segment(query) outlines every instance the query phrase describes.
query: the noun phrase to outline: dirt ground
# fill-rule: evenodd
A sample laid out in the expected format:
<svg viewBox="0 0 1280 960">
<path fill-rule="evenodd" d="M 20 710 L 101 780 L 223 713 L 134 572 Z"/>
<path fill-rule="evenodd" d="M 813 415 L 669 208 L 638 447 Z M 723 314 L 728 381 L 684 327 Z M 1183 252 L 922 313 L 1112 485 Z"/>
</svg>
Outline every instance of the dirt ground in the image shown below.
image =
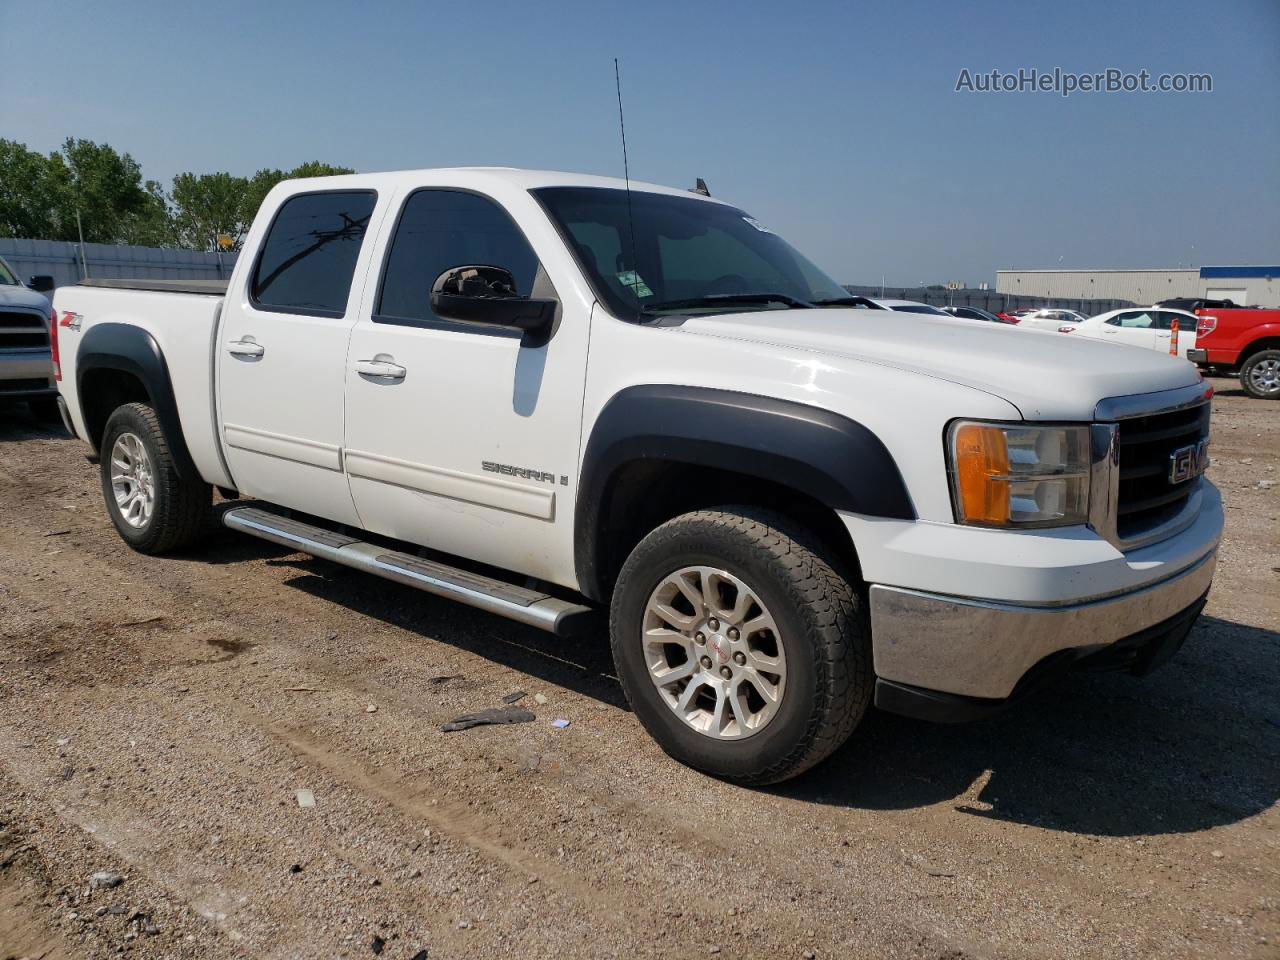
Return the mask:
<svg viewBox="0 0 1280 960">
<path fill-rule="evenodd" d="M 1280 404 L 1251 400 L 1225 379 L 1217 382 L 1211 476 L 1226 496 L 1227 527 L 1217 579 L 1205 614 L 1178 658 L 1150 678 L 1077 674 L 1030 702 L 980 725 L 941 727 L 874 714 L 835 757 L 799 780 L 768 791 L 739 790 L 675 765 L 643 733 L 621 697 L 603 636 L 572 643 L 226 531 L 193 555 L 153 560 L 127 550 L 106 519 L 95 474 L 79 443 L 28 418 L 23 407 L 0 408 L 0 958 L 435 958 L 768 957 L 773 958 L 1280 957 L 1280 485 Z M 442 734 L 440 723 L 524 689 L 536 722 Z M 118 886 L 93 886 L 91 876 L 104 870 Z M 297 790 L 313 792 L 314 807 L 300 807 Z"/>
</svg>

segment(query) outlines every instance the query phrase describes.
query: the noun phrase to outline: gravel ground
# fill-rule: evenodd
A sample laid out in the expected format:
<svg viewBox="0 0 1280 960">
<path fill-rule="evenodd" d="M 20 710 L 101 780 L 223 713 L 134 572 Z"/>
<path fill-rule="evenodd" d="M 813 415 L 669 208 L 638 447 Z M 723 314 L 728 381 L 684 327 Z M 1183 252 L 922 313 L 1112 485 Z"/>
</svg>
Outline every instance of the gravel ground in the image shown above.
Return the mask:
<svg viewBox="0 0 1280 960">
<path fill-rule="evenodd" d="M 1032 701 L 985 723 L 946 728 L 874 714 L 835 757 L 799 780 L 768 791 L 739 790 L 684 769 L 663 756 L 625 708 L 603 637 L 572 643 L 225 531 L 198 554 L 154 560 L 128 551 L 110 527 L 81 444 L 30 420 L 20 406 L 0 413 L 0 958 L 388 958 L 813 957 L 1280 957 L 1280 686 L 1277 681 L 1280 646 L 1280 404 L 1249 400 L 1228 380 L 1217 381 L 1212 477 L 1224 491 L 1228 519 L 1217 580 L 1205 614 L 1178 658 L 1150 678 L 1076 674 Z M 442 734 L 440 723 L 520 690 L 534 723 Z M 311 790 L 315 806 L 300 807 L 296 791 Z"/>
</svg>

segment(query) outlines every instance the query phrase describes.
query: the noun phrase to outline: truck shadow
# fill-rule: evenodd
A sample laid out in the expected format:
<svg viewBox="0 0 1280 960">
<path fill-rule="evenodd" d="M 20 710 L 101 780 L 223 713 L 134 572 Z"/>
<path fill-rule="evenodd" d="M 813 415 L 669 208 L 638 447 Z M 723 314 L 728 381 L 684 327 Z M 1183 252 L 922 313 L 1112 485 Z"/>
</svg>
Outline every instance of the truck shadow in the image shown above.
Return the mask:
<svg viewBox="0 0 1280 960">
<path fill-rule="evenodd" d="M 13 400 L 0 400 L 0 444 L 43 439 L 66 438 L 70 437 L 58 419 L 51 420 L 39 418 L 32 414 L 25 402 Z"/>
<path fill-rule="evenodd" d="M 1193 832 L 1245 819 L 1268 809 L 1280 798 L 1280 705 L 1276 698 L 1280 633 L 1204 616 L 1175 660 L 1144 680 L 1109 674 L 1076 674 L 994 719 L 966 726 L 942 726 L 874 713 L 845 747 L 805 777 L 777 789 L 777 793 L 798 799 L 865 810 L 899 810 L 945 803 L 964 814 L 1090 835 L 1137 836 Z"/>
<path fill-rule="evenodd" d="M 268 563 L 296 568 L 298 575 L 287 581 L 287 585 L 381 622 L 447 644 L 555 686 L 562 687 L 619 709 L 630 709 L 615 675 L 603 616 L 599 628 L 580 639 L 565 639 L 408 587 L 354 571 L 324 560 L 291 554 Z"/>
</svg>

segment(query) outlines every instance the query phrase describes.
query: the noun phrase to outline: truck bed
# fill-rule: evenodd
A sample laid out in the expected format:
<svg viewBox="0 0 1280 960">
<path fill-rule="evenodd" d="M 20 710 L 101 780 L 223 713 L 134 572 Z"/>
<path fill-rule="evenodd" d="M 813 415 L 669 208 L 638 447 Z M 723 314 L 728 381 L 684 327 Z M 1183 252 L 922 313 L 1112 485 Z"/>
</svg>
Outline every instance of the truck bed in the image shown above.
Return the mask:
<svg viewBox="0 0 1280 960">
<path fill-rule="evenodd" d="M 75 286 L 99 287 L 103 288 L 217 296 L 225 296 L 228 284 L 228 280 L 172 280 L 147 278 L 93 279 L 87 278 L 79 281 Z"/>
</svg>

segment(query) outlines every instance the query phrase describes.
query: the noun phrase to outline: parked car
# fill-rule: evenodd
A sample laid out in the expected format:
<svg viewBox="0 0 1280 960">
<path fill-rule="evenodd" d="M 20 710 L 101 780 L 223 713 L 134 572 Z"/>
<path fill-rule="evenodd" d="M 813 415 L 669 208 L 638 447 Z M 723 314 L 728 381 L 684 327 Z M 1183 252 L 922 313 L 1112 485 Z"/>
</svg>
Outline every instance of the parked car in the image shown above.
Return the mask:
<svg viewBox="0 0 1280 960">
<path fill-rule="evenodd" d="M 945 312 L 955 317 L 1003 324 L 1013 324 L 1017 321 L 1006 319 L 1000 315 L 992 314 L 979 308 L 968 306 L 950 306 L 941 308 Z"/>
<path fill-rule="evenodd" d="M 941 309 L 922 302 L 906 300 L 877 298 L 873 298 L 873 302 L 882 308 L 891 311 L 932 315 L 950 316 Z"/>
<path fill-rule="evenodd" d="M 1008 310 L 998 313 L 997 317 L 1011 324 L 1019 324 L 1022 316 L 1034 311 L 1025 309 L 1019 309 L 1017 310 Z"/>
<path fill-rule="evenodd" d="M 1166 354 L 1171 352 L 1174 341 L 1174 327 L 1177 326 L 1177 355 L 1187 359 L 1195 347 L 1198 317 L 1185 311 L 1148 308 L 1128 308 L 1106 312 L 1075 324 L 1066 324 L 1059 328 L 1061 332 L 1159 351 Z"/>
<path fill-rule="evenodd" d="M 1035 329 L 1056 331 L 1062 326 L 1080 323 L 1086 319 L 1083 314 L 1072 310 L 1053 308 L 1042 308 L 1025 313 L 1020 316 L 1019 325 L 1021 329 Z"/>
<path fill-rule="evenodd" d="M 1251 396 L 1262 399 L 1280 399 L 1280 309 L 1241 308 L 1237 309 L 1201 308 L 1198 312 L 1197 344 L 1187 357 L 1202 366 L 1216 368 L 1225 373 L 1238 374 L 1243 389 Z"/>
<path fill-rule="evenodd" d="M 124 542 L 147 555 L 192 548 L 210 526 L 212 489 L 256 499 L 219 511 L 227 527 L 565 636 L 595 631 L 595 610 L 607 608 L 616 672 L 640 722 L 673 758 L 744 785 L 778 782 L 819 762 L 851 735 L 872 703 L 900 714 L 951 721 L 982 716 L 1075 665 L 1145 672 L 1175 653 L 1203 608 L 1224 520 L 1219 492 L 1203 476 L 1211 394 L 1193 366 L 1072 337 L 1013 337 L 993 325 L 843 306 L 848 293 L 741 208 L 683 190 L 570 174 L 470 167 L 284 181 L 266 196 L 227 285 L 94 281 L 57 290 L 60 398 L 99 468 L 106 510 Z"/>
<path fill-rule="evenodd" d="M 56 416 L 56 385 L 53 379 L 53 364 L 50 349 L 51 304 L 42 293 L 23 284 L 6 261 L 0 258 L 0 400 L 25 400 L 36 415 L 42 418 Z M 32 278 L 36 286 L 52 289 L 51 278 L 43 277 Z"/>
<path fill-rule="evenodd" d="M 1202 309 L 1224 308 L 1229 309 L 1244 309 L 1243 305 L 1238 305 L 1228 299 L 1182 298 L 1173 298 L 1156 302 L 1155 307 L 1167 308 L 1193 312 Z"/>
</svg>

